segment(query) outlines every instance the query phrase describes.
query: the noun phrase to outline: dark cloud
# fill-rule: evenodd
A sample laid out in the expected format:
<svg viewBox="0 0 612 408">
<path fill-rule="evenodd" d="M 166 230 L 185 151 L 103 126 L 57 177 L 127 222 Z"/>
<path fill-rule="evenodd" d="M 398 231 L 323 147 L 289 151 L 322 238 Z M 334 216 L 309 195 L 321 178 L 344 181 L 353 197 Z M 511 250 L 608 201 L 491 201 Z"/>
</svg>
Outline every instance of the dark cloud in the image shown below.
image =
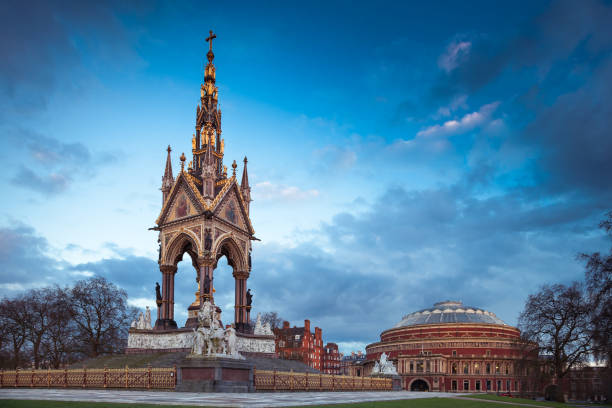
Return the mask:
<svg viewBox="0 0 612 408">
<path fill-rule="evenodd" d="M 89 85 L 102 68 L 105 72 L 119 69 L 125 74 L 124 64 L 129 63 L 129 69 L 141 66 L 135 47 L 139 40 L 138 35 L 124 27 L 120 17 L 136 14 L 147 8 L 141 5 L 118 2 L 104 2 L 100 3 L 72 1 L 55 2 L 41 1 L 4 1 L 0 18 L 0 53 L 3 57 L 3 62 L 0 66 L 0 111 L 2 140 L 8 144 L 2 149 L 8 159 L 19 158 L 25 159 L 9 180 L 15 185 L 49 196 L 67 191 L 73 181 L 92 177 L 100 166 L 116 160 L 116 154 L 107 152 L 93 152 L 80 142 L 64 142 L 62 138 L 42 133 L 39 116 L 45 111 L 49 101 L 59 89 L 63 94 L 79 98 L 79 89 Z"/>
<path fill-rule="evenodd" d="M 609 58 L 593 72 L 588 83 L 575 91 L 560 96 L 552 106 L 542 109 L 537 118 L 525 130 L 523 140 L 527 143 L 538 143 L 541 154 L 540 170 L 554 189 L 565 189 L 569 187 L 595 190 L 599 193 L 609 193 L 612 188 L 612 161 L 609 156 L 612 151 L 612 137 L 610 137 L 610 118 L 612 118 L 612 107 L 609 102 L 612 98 L 612 58 Z"/>
<path fill-rule="evenodd" d="M 70 1 L 55 2 L 43 1 L 12 1 L 3 2 L 3 11 L 0 15 L 0 52 L 3 56 L 3 62 L 0 66 L 0 101 L 5 115 L 9 112 L 29 114 L 46 108 L 49 98 L 54 90 L 61 86 L 63 90 L 77 89 L 81 86 L 74 73 L 80 70 L 84 70 L 83 51 L 94 53 L 99 62 L 107 67 L 116 66 L 118 61 L 136 57 L 132 47 L 136 41 L 122 25 L 119 15 L 139 13 L 144 9 L 143 4 L 130 4 L 123 2 L 92 2 Z M 110 44 L 113 49 L 104 49 Z"/>
<path fill-rule="evenodd" d="M 58 282 L 61 272 L 62 262 L 56 260 L 49 255 L 49 243 L 45 238 L 37 235 L 34 229 L 29 226 L 13 221 L 13 227 L 0 227 L 0 287 L 4 293 L 12 293 L 33 286 L 39 286 Z"/>
<path fill-rule="evenodd" d="M 603 213 L 589 202 L 538 202 L 519 191 L 488 198 L 476 198 L 468 188 L 456 186 L 451 188 L 409 192 L 402 188 L 391 188 L 364 211 L 358 214 L 340 213 L 314 233 L 318 238 L 290 249 L 269 244 L 254 248 L 254 266 L 250 281 L 257 295 L 255 307 L 258 311 L 274 310 L 299 326 L 305 318 L 323 328 L 326 341 L 348 342 L 353 341 L 366 342 L 375 341 L 379 333 L 399 321 L 403 315 L 445 299 L 457 299 L 473 306 L 489 309 L 513 325 L 528 294 L 543 283 L 581 279 L 583 268 L 575 259 L 576 254 L 602 245 L 604 239 L 597 232 L 597 223 Z"/>
<path fill-rule="evenodd" d="M 612 7 L 600 1 L 592 0 L 582 2 L 578 8 L 574 2 L 568 0 L 555 2 L 541 15 L 535 18 L 524 27 L 516 37 L 503 39 L 484 36 L 474 38 L 469 53 L 462 62 L 449 72 L 442 72 L 436 84 L 432 89 L 432 96 L 436 99 L 449 97 L 462 93 L 472 94 L 499 78 L 505 71 L 537 69 L 536 75 L 528 71 L 522 71 L 522 78 L 530 85 L 544 79 L 555 64 L 564 63 L 579 53 L 588 60 L 602 53 L 609 52 L 612 45 L 612 29 L 609 22 L 612 17 Z"/>
<path fill-rule="evenodd" d="M 570 1 L 552 2 L 546 11 L 520 28 L 514 37 L 506 38 L 484 35 L 462 38 L 463 43 L 471 45 L 465 47 L 461 58 L 441 71 L 420 108 L 433 112 L 447 105 L 460 96 L 469 95 L 470 100 L 501 100 L 505 133 L 494 138 L 478 133 L 471 144 L 464 139 L 449 140 L 461 155 L 480 156 L 472 165 L 469 176 L 493 187 L 519 185 L 526 189 L 537 186 L 541 194 L 566 195 L 579 193 L 588 195 L 599 208 L 610 200 L 612 165 L 607 153 L 612 150 L 612 142 L 608 129 L 612 112 L 608 102 L 612 97 L 612 24 L 612 4 L 595 0 L 581 2 L 580 7 Z M 407 102 L 398 106 L 399 117 L 414 115 L 414 104 Z M 510 153 L 517 156 L 509 160 Z M 454 39 L 450 47 L 458 43 Z"/>
<path fill-rule="evenodd" d="M 11 180 L 12 184 L 19 187 L 37 192 L 47 196 L 54 195 L 65 192 L 72 180 L 69 174 L 65 173 L 38 174 L 22 165 L 19 170 Z"/>
<path fill-rule="evenodd" d="M 32 227 L 18 223 L 12 227 L 0 227 L 0 294 L 11 295 L 30 288 L 56 284 L 65 285 L 94 274 L 102 276 L 123 288 L 127 290 L 130 297 L 148 297 L 154 303 L 154 285 L 160 274 L 156 260 L 134 255 L 132 251 L 112 245 L 108 245 L 115 253 L 115 257 L 102 259 L 95 262 L 90 262 L 73 265 L 52 255 L 55 251 L 46 239 L 38 234 Z M 65 249 L 90 252 L 75 244 L 69 244 Z"/>
<path fill-rule="evenodd" d="M 26 165 L 22 164 L 17 172 L 11 179 L 11 183 L 17 186 L 37 192 L 47 196 L 55 195 L 67 191 L 72 182 L 76 179 L 90 178 L 95 175 L 99 167 L 113 163 L 117 160 L 117 155 L 109 152 L 98 152 L 92 153 L 83 143 L 67 143 L 51 137 L 45 136 L 33 131 L 21 128 L 6 132 L 7 140 L 16 151 L 27 155 Z"/>
<path fill-rule="evenodd" d="M 131 254 L 127 256 L 127 250 L 122 250 L 126 256 L 119 258 L 106 258 L 98 261 L 78 264 L 67 268 L 73 272 L 77 272 L 80 274 L 92 274 L 102 276 L 123 288 L 127 291 L 130 297 L 138 298 L 143 297 L 150 298 L 152 304 L 155 299 L 155 281 L 160 280 L 160 274 L 158 265 L 156 260 Z"/>
</svg>

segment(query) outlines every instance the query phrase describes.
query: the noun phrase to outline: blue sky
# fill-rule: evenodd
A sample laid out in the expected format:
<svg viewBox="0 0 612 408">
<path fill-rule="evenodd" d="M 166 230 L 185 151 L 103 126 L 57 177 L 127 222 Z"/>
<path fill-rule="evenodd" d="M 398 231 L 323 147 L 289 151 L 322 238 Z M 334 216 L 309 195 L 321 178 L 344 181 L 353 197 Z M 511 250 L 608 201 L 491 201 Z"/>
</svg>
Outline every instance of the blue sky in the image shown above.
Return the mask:
<svg viewBox="0 0 612 408">
<path fill-rule="evenodd" d="M 0 293 L 9 296 L 39 285 L 65 284 L 98 272 L 126 289 L 134 306 L 153 305 L 153 286 L 158 279 L 156 234 L 150 231 L 161 207 L 160 187 L 167 145 L 172 145 L 175 173 L 180 153 L 190 149 L 209 29 L 218 34 L 214 46 L 227 165 L 248 155 L 253 202 L 251 212 L 256 235 L 251 278 L 255 312 L 275 311 L 298 326 L 307 317 L 346 352 L 371 342 L 405 314 L 448 298 L 493 311 L 509 324 L 515 324 L 526 297 L 544 283 L 580 280 L 584 268 L 576 254 L 605 249 L 611 245 L 596 226 L 612 203 L 612 139 L 609 128 L 612 111 L 612 5 L 608 1 L 575 2 L 392 2 L 234 3 L 228 8 L 220 2 L 7 2 L 1 15 L 0 124 L 3 199 L 0 203 Z M 176 313 L 181 324 L 195 289 L 195 274 L 185 260 L 179 266 Z M 229 267 L 222 264 L 216 274 L 217 302 L 227 311 L 232 307 L 233 284 Z"/>
</svg>

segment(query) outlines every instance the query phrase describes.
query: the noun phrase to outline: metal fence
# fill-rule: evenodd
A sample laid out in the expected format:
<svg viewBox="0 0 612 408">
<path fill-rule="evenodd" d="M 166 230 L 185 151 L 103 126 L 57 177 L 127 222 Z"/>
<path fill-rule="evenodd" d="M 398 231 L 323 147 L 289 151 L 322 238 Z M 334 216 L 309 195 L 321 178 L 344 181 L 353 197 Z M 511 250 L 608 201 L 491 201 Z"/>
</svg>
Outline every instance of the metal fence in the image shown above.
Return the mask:
<svg viewBox="0 0 612 408">
<path fill-rule="evenodd" d="M 358 377 L 322 374 L 303 373 L 268 371 L 256 370 L 254 376 L 255 388 L 259 391 L 353 391 L 392 390 L 392 380 L 387 378 Z"/>
<path fill-rule="evenodd" d="M 0 371 L 0 387 L 19 387 L 76 388 L 127 388 L 150 389 L 174 389 L 176 385 L 177 372 L 176 367 L 170 368 L 130 368 L 126 366 L 124 369 L 88 369 L 40 370 L 28 370 Z"/>
<path fill-rule="evenodd" d="M 144 389 L 175 389 L 177 380 L 177 371 L 176 366 L 172 368 L 130 368 L 126 366 L 124 369 L 98 369 L 26 370 L 0 371 L 0 387 L 5 388 L 21 387 L 40 388 L 121 388 Z M 359 391 L 392 390 L 392 379 L 383 378 L 359 377 L 321 374 L 285 372 L 254 370 L 254 384 L 257 391 Z"/>
</svg>

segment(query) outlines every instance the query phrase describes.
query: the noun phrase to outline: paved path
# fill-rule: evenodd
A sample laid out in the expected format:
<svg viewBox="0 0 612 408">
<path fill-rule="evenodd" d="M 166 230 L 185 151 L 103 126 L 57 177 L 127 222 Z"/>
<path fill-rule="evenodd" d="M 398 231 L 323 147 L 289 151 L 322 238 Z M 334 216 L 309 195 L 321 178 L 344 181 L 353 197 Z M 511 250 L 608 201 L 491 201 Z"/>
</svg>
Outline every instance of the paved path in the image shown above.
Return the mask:
<svg viewBox="0 0 612 408">
<path fill-rule="evenodd" d="M 390 392 L 335 392 L 255 393 L 191 393 L 147 391 L 97 390 L 57 389 L 5 389 L 0 389 L 0 399 L 60 400 L 65 401 L 79 401 L 137 403 L 230 407 L 277 407 L 307 405 L 350 403 L 370 401 L 426 398 L 439 397 L 455 397 L 462 394 L 431 392 L 410 392 L 406 391 Z"/>
</svg>

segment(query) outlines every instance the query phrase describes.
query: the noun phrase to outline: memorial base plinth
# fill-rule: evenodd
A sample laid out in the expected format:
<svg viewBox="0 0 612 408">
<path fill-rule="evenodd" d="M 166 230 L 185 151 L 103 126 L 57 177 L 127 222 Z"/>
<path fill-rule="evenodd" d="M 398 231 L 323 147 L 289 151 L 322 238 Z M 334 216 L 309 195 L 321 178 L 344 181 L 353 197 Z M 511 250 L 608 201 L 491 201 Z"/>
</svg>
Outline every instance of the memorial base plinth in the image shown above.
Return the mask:
<svg viewBox="0 0 612 408">
<path fill-rule="evenodd" d="M 373 374 L 370 376 L 377 378 L 390 378 L 392 381 L 392 391 L 401 391 L 402 389 L 402 380 L 400 376 L 396 374 Z"/>
<path fill-rule="evenodd" d="M 252 364 L 242 360 L 220 357 L 190 356 L 181 361 L 178 371 L 176 391 L 183 392 L 254 392 L 254 368 Z"/>
<path fill-rule="evenodd" d="M 155 323 L 154 330 L 175 330 L 178 328 L 176 322 L 172 319 L 157 319 Z"/>
</svg>

